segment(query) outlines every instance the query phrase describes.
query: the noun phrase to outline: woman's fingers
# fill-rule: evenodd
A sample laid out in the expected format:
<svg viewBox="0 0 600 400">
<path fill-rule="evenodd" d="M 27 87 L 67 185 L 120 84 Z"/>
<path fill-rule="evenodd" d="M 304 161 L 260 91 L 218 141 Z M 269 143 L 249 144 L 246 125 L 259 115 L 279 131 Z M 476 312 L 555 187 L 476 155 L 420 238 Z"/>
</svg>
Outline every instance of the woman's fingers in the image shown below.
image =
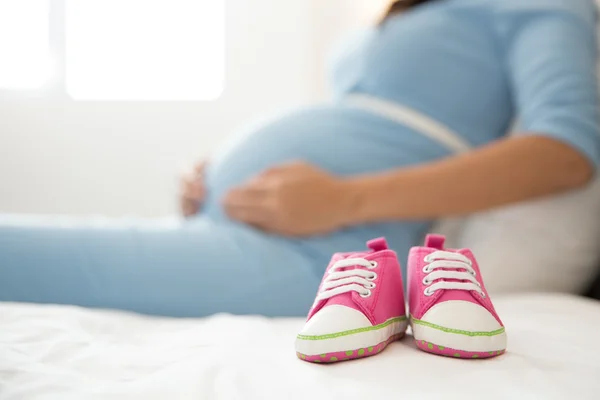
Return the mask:
<svg viewBox="0 0 600 400">
<path fill-rule="evenodd" d="M 233 219 L 253 225 L 260 226 L 270 220 L 272 212 L 267 192 L 259 186 L 248 186 L 248 187 L 232 189 L 223 200 L 223 205 L 227 214 Z"/>
<path fill-rule="evenodd" d="M 193 200 L 199 202 L 203 200 L 205 196 L 205 188 L 202 180 L 190 175 L 188 175 L 183 177 L 182 184 L 182 197 L 186 199 Z"/>
<path fill-rule="evenodd" d="M 226 206 L 225 209 L 227 214 L 231 219 L 251 225 L 258 227 L 262 227 L 268 221 L 268 216 L 260 209 L 248 207 L 232 206 Z"/>
<path fill-rule="evenodd" d="M 204 161 L 199 163 L 198 163 L 186 174 L 181 177 L 179 193 L 179 200 L 181 212 L 186 217 L 196 214 L 199 210 L 201 205 L 204 201 L 206 196 L 206 191 L 203 174 L 208 163 Z"/>
<path fill-rule="evenodd" d="M 189 174 L 182 177 L 180 191 L 180 205 L 182 214 L 187 217 L 191 216 L 197 213 L 201 204 L 205 200 L 206 192 L 202 179 L 195 174 Z"/>
<path fill-rule="evenodd" d="M 227 208 L 234 209 L 234 208 L 245 209 L 257 209 L 262 207 L 263 197 L 262 193 L 258 192 L 255 190 L 243 188 L 237 188 L 231 190 L 225 197 L 223 201 L 223 205 Z"/>
<path fill-rule="evenodd" d="M 198 212 L 199 208 L 199 203 L 197 202 L 182 198 L 181 203 L 181 211 L 184 216 L 187 217 L 194 215 Z"/>
<path fill-rule="evenodd" d="M 259 207 L 249 206 L 249 207 L 237 205 L 225 204 L 225 210 L 227 214 L 231 219 L 246 223 L 254 226 L 262 228 L 269 222 L 270 218 L 268 211 L 266 209 Z"/>
<path fill-rule="evenodd" d="M 194 166 L 194 173 L 195 173 L 197 177 L 201 177 L 205 170 L 207 165 L 207 161 L 203 161 L 198 163 Z"/>
</svg>

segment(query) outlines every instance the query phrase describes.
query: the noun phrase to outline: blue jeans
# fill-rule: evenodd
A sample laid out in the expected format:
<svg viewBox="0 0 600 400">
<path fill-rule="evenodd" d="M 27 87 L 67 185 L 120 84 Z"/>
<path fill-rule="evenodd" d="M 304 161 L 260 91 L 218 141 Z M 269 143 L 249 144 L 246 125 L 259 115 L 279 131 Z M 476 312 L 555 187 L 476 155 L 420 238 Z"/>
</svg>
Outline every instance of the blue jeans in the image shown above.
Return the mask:
<svg viewBox="0 0 600 400">
<path fill-rule="evenodd" d="M 70 304 L 82 306 L 120 309 L 143 313 L 182 317 L 197 317 L 222 312 L 276 316 L 301 315 L 306 313 L 311 304 L 320 280 L 309 257 L 284 240 L 260 234 L 249 229 L 231 224 L 216 224 L 205 218 L 188 221 L 118 221 L 88 222 L 58 218 L 31 218 L 0 216 L 0 301 Z"/>
<path fill-rule="evenodd" d="M 330 254 L 305 241 L 294 241 L 267 235 L 232 223 L 215 222 L 204 216 L 188 221 L 173 220 L 157 221 L 86 221 L 55 217 L 47 218 L 0 215 L 0 301 L 66 304 L 88 307 L 118 309 L 148 314 L 178 317 L 200 317 L 222 312 L 237 314 L 258 314 L 268 316 L 304 316 L 311 306 Z M 337 239 L 335 235 L 313 240 L 334 251 L 364 248 L 364 244 L 354 245 L 352 240 L 335 246 Z"/>
<path fill-rule="evenodd" d="M 325 236 L 294 240 L 268 235 L 228 220 L 220 206 L 220 199 L 231 188 L 272 165 L 291 160 L 301 159 L 343 176 L 375 172 L 434 160 L 449 154 L 440 145 L 397 124 L 366 113 L 337 107 L 323 107 L 293 113 L 234 139 L 212 157 L 206 178 L 208 197 L 201 215 L 188 221 L 132 221 L 94 222 L 0 216 L 0 301 L 52 303 L 119 309 L 166 316 L 199 317 L 221 312 L 275 316 L 301 316 L 306 314 L 312 303 L 322 275 L 333 252 L 363 249 L 367 240 L 385 235 L 391 247 L 397 251 L 403 265 L 410 247 L 418 242 L 429 227 L 428 221 L 400 222 L 359 226 Z"/>
</svg>

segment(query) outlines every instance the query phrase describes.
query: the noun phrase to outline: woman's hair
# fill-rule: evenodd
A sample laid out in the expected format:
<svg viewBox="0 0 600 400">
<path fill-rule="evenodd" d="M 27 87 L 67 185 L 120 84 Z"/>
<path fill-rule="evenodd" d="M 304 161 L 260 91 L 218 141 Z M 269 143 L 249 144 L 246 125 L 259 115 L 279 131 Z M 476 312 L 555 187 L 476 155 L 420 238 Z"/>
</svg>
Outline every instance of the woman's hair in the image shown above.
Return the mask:
<svg viewBox="0 0 600 400">
<path fill-rule="evenodd" d="M 390 6 L 388 10 L 384 16 L 384 20 L 388 18 L 393 15 L 403 12 L 409 9 L 424 3 L 429 2 L 435 0 L 395 0 Z"/>
</svg>

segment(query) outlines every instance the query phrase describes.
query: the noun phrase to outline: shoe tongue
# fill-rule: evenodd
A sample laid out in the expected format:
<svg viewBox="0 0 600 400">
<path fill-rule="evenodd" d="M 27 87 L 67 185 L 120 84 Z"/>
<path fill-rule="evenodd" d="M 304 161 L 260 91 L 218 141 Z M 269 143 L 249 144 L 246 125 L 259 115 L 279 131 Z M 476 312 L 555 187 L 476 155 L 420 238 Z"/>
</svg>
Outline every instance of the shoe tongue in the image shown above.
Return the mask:
<svg viewBox="0 0 600 400">
<path fill-rule="evenodd" d="M 479 303 L 471 291 L 461 290 L 443 290 L 438 300 L 439 302 L 453 300 L 475 302 L 473 303 L 479 304 Z M 445 251 L 449 251 L 455 253 L 462 254 L 461 251 L 453 250 L 449 250 L 445 249 Z M 450 269 L 442 268 L 442 270 L 455 271 L 463 271 L 465 270 Z M 459 280 L 451 279 L 447 279 L 446 282 L 459 282 Z M 441 240 L 443 245 L 444 238 L 442 236 Z M 430 235 L 433 236 L 439 236 L 437 235 Z M 436 238 L 433 242 L 435 243 Z"/>
<path fill-rule="evenodd" d="M 354 252 L 344 253 L 338 253 L 333 261 L 337 261 L 345 259 L 356 258 L 364 258 L 377 252 L 387 250 L 389 249 L 388 243 L 384 237 L 380 237 L 367 242 L 367 246 L 369 250 L 365 251 Z M 348 267 L 339 270 L 356 269 L 356 267 Z"/>
<path fill-rule="evenodd" d="M 434 234 L 430 234 L 426 236 L 425 243 L 425 247 L 433 248 L 438 250 L 442 250 L 444 249 L 445 237 L 442 235 Z"/>
<path fill-rule="evenodd" d="M 380 237 L 369 241 L 367 243 L 368 248 L 374 251 L 374 252 L 379 251 L 381 251 L 389 249 L 388 243 L 384 237 Z"/>
<path fill-rule="evenodd" d="M 334 260 L 332 260 L 332 263 L 343 260 L 347 259 L 358 258 L 364 258 L 370 254 L 372 254 L 373 253 L 367 251 L 365 252 L 364 252 L 341 253 L 337 254 Z M 365 268 L 361 266 L 348 266 L 350 267 L 339 268 L 336 270 L 340 271 L 351 270 L 359 268 Z"/>
<path fill-rule="evenodd" d="M 354 253 L 346 253 L 343 257 L 342 259 L 361 258 L 363 258 L 370 253 L 366 252 L 356 252 Z M 356 268 L 354 267 L 349 267 L 352 268 Z"/>
<path fill-rule="evenodd" d="M 331 305 L 342 305 L 350 307 L 355 307 L 355 304 L 352 298 L 352 292 L 347 292 L 335 296 L 328 299 L 323 303 L 323 307 Z M 357 258 L 363 258 L 371 252 L 354 252 L 352 253 L 341 253 L 337 255 L 334 261 L 338 261 L 346 259 Z M 350 267 L 340 268 L 336 271 L 345 271 L 357 269 L 361 269 L 364 267 L 358 266 L 348 266 Z"/>
<path fill-rule="evenodd" d="M 475 300 L 471 292 L 466 291 L 462 290 L 443 290 L 437 301 L 457 300 L 461 300 L 473 302 Z M 428 234 L 425 239 L 425 247 L 431 248 L 436 250 L 440 250 L 452 252 L 458 252 L 444 248 L 445 240 L 445 236 L 437 234 Z M 442 270 L 457 271 L 454 269 L 448 269 L 442 268 Z M 447 280 L 450 282 L 456 280 Z"/>
</svg>

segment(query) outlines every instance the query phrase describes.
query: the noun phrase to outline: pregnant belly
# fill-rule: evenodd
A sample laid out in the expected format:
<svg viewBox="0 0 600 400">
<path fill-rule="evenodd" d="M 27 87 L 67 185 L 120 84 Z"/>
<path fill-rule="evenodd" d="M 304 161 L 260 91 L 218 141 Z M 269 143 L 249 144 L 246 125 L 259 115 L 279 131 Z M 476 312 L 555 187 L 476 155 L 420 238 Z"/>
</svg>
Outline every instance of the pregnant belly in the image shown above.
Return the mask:
<svg viewBox="0 0 600 400">
<path fill-rule="evenodd" d="M 419 134 L 409 130 L 396 123 L 366 112 L 331 105 L 304 109 L 291 113 L 249 130 L 233 135 L 230 140 L 211 157 L 211 163 L 207 171 L 206 180 L 208 195 L 204 211 L 213 216 L 222 215 L 219 203 L 223 196 L 231 187 L 242 183 L 272 166 L 291 161 L 301 160 L 311 163 L 339 175 L 352 175 L 380 171 L 430 160 L 444 156 L 446 152 L 442 147 Z"/>
</svg>

